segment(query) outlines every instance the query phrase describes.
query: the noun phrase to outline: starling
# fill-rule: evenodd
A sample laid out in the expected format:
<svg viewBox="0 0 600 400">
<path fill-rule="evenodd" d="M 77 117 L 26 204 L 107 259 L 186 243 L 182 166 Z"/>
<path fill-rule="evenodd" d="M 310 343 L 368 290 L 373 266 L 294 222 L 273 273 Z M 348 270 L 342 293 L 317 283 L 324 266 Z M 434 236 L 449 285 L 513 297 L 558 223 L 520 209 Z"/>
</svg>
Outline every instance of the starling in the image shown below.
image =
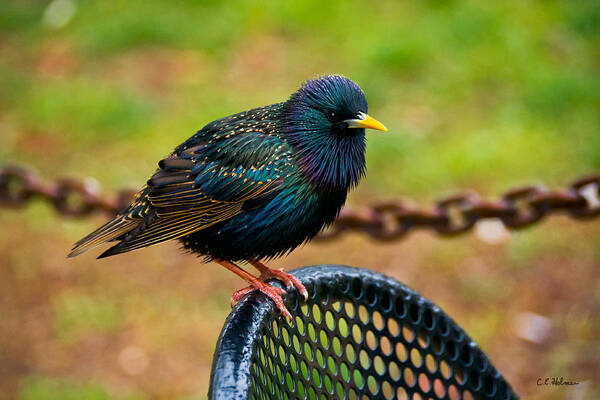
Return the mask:
<svg viewBox="0 0 600 400">
<path fill-rule="evenodd" d="M 361 88 L 348 78 L 332 75 L 309 80 L 286 101 L 242 112 L 209 123 L 180 145 L 167 157 L 158 163 L 159 167 L 130 205 L 112 220 L 77 242 L 68 257 L 74 257 L 104 242 L 118 241 L 97 258 L 102 258 L 130 251 L 172 239 L 179 240 L 184 249 L 204 257 L 204 261 L 214 261 L 246 280 L 250 286 L 233 293 L 232 304 L 251 291 L 259 290 L 272 299 L 283 314 L 291 317 L 281 298 L 284 290 L 267 284 L 266 279 L 282 280 L 288 290 L 296 287 L 306 299 L 307 293 L 303 285 L 290 274 L 266 266 L 263 261 L 284 255 L 314 237 L 319 231 L 333 223 L 344 203 L 349 189 L 355 187 L 365 174 L 365 129 L 387 130 L 381 123 L 367 115 L 367 102 Z M 261 273 L 257 278 L 233 262 L 249 262 Z"/>
</svg>

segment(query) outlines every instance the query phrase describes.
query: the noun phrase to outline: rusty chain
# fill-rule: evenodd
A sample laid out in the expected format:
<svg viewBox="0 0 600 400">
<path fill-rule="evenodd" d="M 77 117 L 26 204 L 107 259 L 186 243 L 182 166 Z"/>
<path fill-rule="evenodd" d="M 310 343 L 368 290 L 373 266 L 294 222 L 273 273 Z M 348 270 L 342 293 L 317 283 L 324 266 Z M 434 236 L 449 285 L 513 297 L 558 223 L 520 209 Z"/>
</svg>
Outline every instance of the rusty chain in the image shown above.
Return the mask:
<svg viewBox="0 0 600 400">
<path fill-rule="evenodd" d="M 43 182 L 36 173 L 31 170 L 17 166 L 6 166 L 0 170 L 0 205 L 15 208 L 25 205 L 28 201 L 34 198 L 40 198 L 52 204 L 56 211 L 65 216 L 82 217 L 101 211 L 110 214 L 114 214 L 128 205 L 137 191 L 131 190 L 124 190 L 119 192 L 115 198 L 109 199 L 101 197 L 95 181 L 91 180 L 82 181 L 73 179 L 60 179 L 53 182 Z"/>
<path fill-rule="evenodd" d="M 474 192 L 461 193 L 437 201 L 432 209 L 421 209 L 411 206 L 405 201 L 392 201 L 379 203 L 357 210 L 344 208 L 333 226 L 318 236 L 319 240 L 328 240 L 338 237 L 344 232 L 357 231 L 381 241 L 389 241 L 397 239 L 417 228 L 429 228 L 442 235 L 454 235 L 468 231 L 480 220 L 494 218 L 500 220 L 507 229 L 517 229 L 532 225 L 550 214 L 562 213 L 576 219 L 590 219 L 600 216 L 600 173 L 577 179 L 563 190 L 551 191 L 536 185 L 521 187 L 507 192 L 497 201 L 484 201 Z M 93 180 L 82 181 L 71 179 L 62 179 L 52 182 L 42 181 L 37 174 L 25 167 L 7 166 L 0 170 L 0 205 L 7 207 L 21 207 L 34 198 L 40 198 L 49 202 L 62 215 L 76 217 L 86 216 L 98 212 L 114 214 L 128 205 L 136 192 L 132 190 L 123 190 L 110 200 L 101 196 Z"/>
</svg>

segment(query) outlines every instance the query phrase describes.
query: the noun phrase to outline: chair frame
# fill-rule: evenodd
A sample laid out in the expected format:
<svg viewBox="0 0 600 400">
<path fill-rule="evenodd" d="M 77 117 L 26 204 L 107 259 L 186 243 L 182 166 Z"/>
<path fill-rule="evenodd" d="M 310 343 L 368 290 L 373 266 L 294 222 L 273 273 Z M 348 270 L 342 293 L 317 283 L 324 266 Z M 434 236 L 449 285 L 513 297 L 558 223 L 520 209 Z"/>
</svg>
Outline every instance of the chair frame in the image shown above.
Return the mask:
<svg viewBox="0 0 600 400">
<path fill-rule="evenodd" d="M 402 387 L 406 397 L 411 398 L 417 393 L 423 398 L 453 399 L 458 398 L 495 399 L 518 399 L 517 395 L 471 338 L 448 316 L 436 305 L 405 285 L 392 278 L 366 269 L 336 265 L 323 265 L 301 268 L 290 272 L 307 287 L 310 307 L 304 307 L 304 300 L 294 291 L 284 296 L 284 302 L 294 317 L 293 322 L 287 322 L 275 309 L 273 302 L 260 292 L 250 294 L 235 307 L 225 322 L 215 350 L 210 380 L 209 400 L 238 400 L 254 398 L 271 398 L 275 397 L 286 398 L 341 398 L 331 386 L 331 380 L 345 391 L 351 390 L 355 398 L 391 398 L 382 392 L 380 383 L 385 379 L 390 380 L 388 372 L 376 374 L 373 363 L 362 372 L 383 380 L 375 384 L 378 389 L 374 392 L 365 382 L 360 388 L 352 384 L 352 379 L 343 380 L 338 376 L 330 377 L 329 393 L 322 385 L 309 390 L 312 379 L 303 380 L 298 370 L 291 380 L 279 379 L 265 367 L 256 366 L 270 351 L 275 356 L 269 363 L 271 370 L 288 377 L 290 355 L 281 354 L 288 364 L 280 363 L 276 349 L 269 349 L 271 343 L 288 353 L 295 351 L 281 339 L 282 329 L 306 341 L 307 330 L 301 327 L 309 321 L 310 308 L 314 305 L 321 307 L 323 316 L 329 310 L 335 315 L 334 303 L 341 301 L 350 302 L 370 313 L 362 328 L 381 335 L 389 333 L 380 325 L 374 322 L 371 313 L 378 312 L 384 321 L 394 318 L 400 327 L 405 326 L 414 332 L 412 340 L 405 341 L 400 330 L 398 337 L 409 349 L 416 348 L 419 353 L 431 355 L 435 358 L 433 370 L 426 366 L 424 355 L 419 366 L 410 365 L 411 359 L 396 362 L 402 366 L 407 363 L 415 371 L 412 384 L 407 384 L 401 379 L 393 383 Z M 382 351 L 369 349 L 363 336 L 356 345 L 364 347 L 372 359 Z M 449 376 L 445 376 L 439 367 L 443 362 L 451 367 Z M 434 383 L 444 387 L 442 394 L 434 392 Z M 429 386 L 424 388 L 419 379 L 423 374 Z M 324 349 L 325 357 L 333 354 L 331 349 Z M 302 386 L 303 396 L 297 394 L 298 385 Z M 309 369 L 315 364 L 315 360 L 308 360 Z M 340 313 L 346 319 L 360 323 L 356 315 L 354 321 Z M 267 397 L 265 391 L 274 390 L 277 389 Z M 393 400 L 398 398 L 394 388 Z M 333 330 L 328 332 L 333 336 L 337 333 Z M 263 380 L 255 376 L 258 371 Z M 295 390 L 289 393 L 290 384 Z M 322 318 L 323 331 L 326 321 Z M 299 359 L 303 355 L 294 353 Z M 266 340 L 265 335 L 274 340 Z M 347 337 L 340 340 L 348 342 Z"/>
</svg>

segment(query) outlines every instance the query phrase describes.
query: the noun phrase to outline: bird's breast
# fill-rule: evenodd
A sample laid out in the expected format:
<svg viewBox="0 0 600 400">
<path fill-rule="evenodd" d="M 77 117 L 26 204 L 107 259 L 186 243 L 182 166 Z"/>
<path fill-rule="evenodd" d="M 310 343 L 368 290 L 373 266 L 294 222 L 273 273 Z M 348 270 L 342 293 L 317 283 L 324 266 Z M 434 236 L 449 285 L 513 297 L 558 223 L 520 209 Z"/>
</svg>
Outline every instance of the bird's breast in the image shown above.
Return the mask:
<svg viewBox="0 0 600 400">
<path fill-rule="evenodd" d="M 287 185 L 273 198 L 266 204 L 259 208 L 242 212 L 225 222 L 193 235 L 195 246 L 186 246 L 203 253 L 208 254 L 215 258 L 221 258 L 233 260 L 247 260 L 257 258 L 270 258 L 285 254 L 313 237 L 326 226 L 332 223 L 335 219 L 346 199 L 346 193 L 319 193 L 308 185 Z"/>
</svg>

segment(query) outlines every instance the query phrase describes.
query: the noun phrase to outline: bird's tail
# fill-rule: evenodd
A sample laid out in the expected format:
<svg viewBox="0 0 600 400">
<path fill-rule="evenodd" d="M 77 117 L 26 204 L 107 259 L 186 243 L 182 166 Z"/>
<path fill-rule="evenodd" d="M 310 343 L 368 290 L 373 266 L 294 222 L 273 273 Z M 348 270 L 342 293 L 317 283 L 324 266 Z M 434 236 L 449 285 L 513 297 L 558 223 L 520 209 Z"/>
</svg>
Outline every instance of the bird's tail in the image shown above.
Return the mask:
<svg viewBox="0 0 600 400">
<path fill-rule="evenodd" d="M 75 243 L 71 251 L 67 256 L 71 258 L 81 254 L 88 250 L 97 246 L 105 242 L 116 240 L 136 227 L 142 220 L 136 219 L 128 219 L 122 216 L 118 216 L 117 218 L 107 223 Z"/>
</svg>

